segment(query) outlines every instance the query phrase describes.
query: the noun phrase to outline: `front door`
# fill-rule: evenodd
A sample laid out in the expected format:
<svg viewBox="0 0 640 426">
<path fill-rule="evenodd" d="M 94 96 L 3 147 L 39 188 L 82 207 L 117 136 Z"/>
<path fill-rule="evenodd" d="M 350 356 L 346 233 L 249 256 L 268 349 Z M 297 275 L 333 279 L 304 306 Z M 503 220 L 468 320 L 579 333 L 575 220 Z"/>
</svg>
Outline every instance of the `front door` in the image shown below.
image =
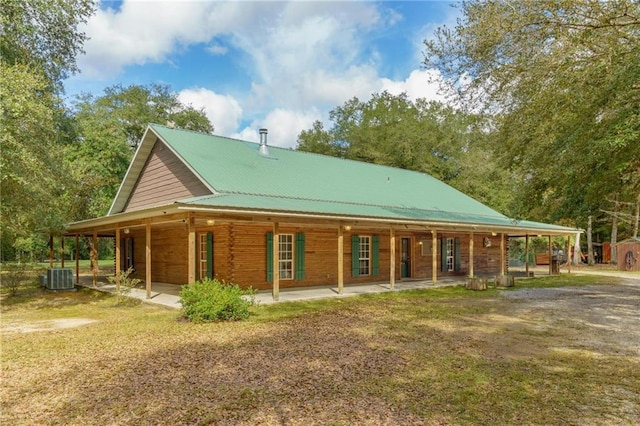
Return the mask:
<svg viewBox="0 0 640 426">
<path fill-rule="evenodd" d="M 411 243 L 410 245 L 411 238 L 401 238 L 401 278 L 406 278 L 411 277 L 410 251 Z"/>
</svg>

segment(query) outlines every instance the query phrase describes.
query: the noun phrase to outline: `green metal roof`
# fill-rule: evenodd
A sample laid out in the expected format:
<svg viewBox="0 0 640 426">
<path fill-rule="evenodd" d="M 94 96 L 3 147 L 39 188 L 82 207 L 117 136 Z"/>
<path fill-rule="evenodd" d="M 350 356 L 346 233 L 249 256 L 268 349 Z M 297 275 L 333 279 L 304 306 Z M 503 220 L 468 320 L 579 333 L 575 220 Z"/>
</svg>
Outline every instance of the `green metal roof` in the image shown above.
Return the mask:
<svg viewBox="0 0 640 426">
<path fill-rule="evenodd" d="M 517 222 L 494 210 L 427 174 L 406 170 L 269 146 L 269 156 L 262 156 L 259 151 L 259 144 L 217 136 L 170 128 L 158 125 L 150 125 L 152 130 L 210 187 L 215 190 L 215 195 L 178 200 L 179 204 L 247 209 L 269 210 L 403 220 L 448 222 L 515 227 L 523 226 L 525 222 Z M 567 230 L 571 228 L 526 221 L 526 228 Z"/>
</svg>

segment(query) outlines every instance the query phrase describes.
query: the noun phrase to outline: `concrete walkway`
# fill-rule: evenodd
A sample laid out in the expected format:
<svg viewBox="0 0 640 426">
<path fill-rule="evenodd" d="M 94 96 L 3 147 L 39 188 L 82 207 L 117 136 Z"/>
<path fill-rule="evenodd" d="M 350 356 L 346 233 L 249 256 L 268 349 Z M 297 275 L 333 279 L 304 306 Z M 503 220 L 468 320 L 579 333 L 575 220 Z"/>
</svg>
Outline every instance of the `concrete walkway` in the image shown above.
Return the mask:
<svg viewBox="0 0 640 426">
<path fill-rule="evenodd" d="M 357 285 L 345 285 L 343 293 L 338 293 L 338 288 L 333 286 L 306 287 L 286 289 L 281 289 L 279 300 L 275 301 L 272 296 L 272 292 L 268 290 L 258 291 L 255 295 L 255 300 L 258 305 L 287 302 L 331 298 L 337 298 L 394 291 L 401 291 L 461 285 L 465 284 L 465 277 L 458 277 L 454 278 L 441 278 L 434 287 L 431 281 L 404 281 L 396 282 L 392 291 L 388 282 Z M 144 302 L 176 309 L 181 309 L 179 294 L 181 286 L 163 283 L 152 283 L 151 298 L 147 299 L 145 287 L 132 288 L 128 296 Z M 116 293 L 115 284 L 106 283 L 106 279 L 99 279 L 96 288 L 92 283 L 91 276 L 81 276 L 78 285 L 99 291 L 110 293 Z"/>
</svg>

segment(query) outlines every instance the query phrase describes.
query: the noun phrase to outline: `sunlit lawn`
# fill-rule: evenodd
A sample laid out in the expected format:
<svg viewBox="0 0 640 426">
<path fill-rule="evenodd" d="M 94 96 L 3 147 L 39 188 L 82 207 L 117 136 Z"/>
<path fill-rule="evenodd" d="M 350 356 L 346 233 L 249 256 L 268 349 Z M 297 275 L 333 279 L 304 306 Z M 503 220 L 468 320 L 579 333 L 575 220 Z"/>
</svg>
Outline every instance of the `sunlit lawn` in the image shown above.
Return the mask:
<svg viewBox="0 0 640 426">
<path fill-rule="evenodd" d="M 637 355 L 579 344 L 583 329 L 536 312 L 522 313 L 520 303 L 500 296 L 501 289 L 474 293 L 458 287 L 254 307 L 252 318 L 243 322 L 196 325 L 180 320 L 178 312 L 143 304 L 116 308 L 112 297 L 85 289 L 69 293 L 44 293 L 34 288 L 22 290 L 20 296 L 2 301 L 2 406 L 0 424 L 11 424 L 358 424 L 633 424 L 640 421 L 640 361 Z M 6 332 L 6 326 L 65 318 L 86 318 L 97 322 L 74 328 L 24 333 Z M 616 278 L 567 276 L 518 281 L 519 287 L 545 287 L 615 283 Z"/>
</svg>

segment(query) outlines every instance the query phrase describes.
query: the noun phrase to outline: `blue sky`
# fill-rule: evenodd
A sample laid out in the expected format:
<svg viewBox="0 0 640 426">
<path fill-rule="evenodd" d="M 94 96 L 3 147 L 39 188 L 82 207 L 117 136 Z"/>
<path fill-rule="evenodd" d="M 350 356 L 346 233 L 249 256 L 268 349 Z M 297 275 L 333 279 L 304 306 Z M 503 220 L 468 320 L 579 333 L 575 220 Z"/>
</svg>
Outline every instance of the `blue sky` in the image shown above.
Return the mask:
<svg viewBox="0 0 640 426">
<path fill-rule="evenodd" d="M 269 128 L 269 144 L 294 148 L 299 132 L 309 128 L 316 119 L 328 124 L 328 112 L 354 96 L 366 101 L 372 93 L 387 90 L 392 93 L 407 92 L 410 98 L 442 99 L 428 77 L 440 78 L 436 71 L 422 68 L 423 39 L 431 37 L 435 28 L 442 25 L 454 26 L 458 11 L 451 2 L 431 1 L 346 2 L 310 1 L 281 2 L 253 1 L 222 2 L 169 0 L 163 1 L 101 1 L 98 13 L 80 28 L 91 38 L 84 46 L 85 54 L 77 58 L 81 72 L 64 82 L 68 98 L 83 92 L 101 94 L 105 88 L 117 84 L 123 85 L 160 83 L 169 85 L 182 102 L 204 110 L 220 135 L 258 141 L 258 128 Z"/>
</svg>

